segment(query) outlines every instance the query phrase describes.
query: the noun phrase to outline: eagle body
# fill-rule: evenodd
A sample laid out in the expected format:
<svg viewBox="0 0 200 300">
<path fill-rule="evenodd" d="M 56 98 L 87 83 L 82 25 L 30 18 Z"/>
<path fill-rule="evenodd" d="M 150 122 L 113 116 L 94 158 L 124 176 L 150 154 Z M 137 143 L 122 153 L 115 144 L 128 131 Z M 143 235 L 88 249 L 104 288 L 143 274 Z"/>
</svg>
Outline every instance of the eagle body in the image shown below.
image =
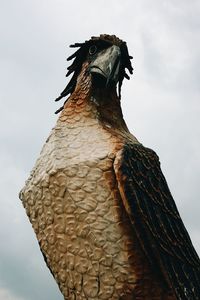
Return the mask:
<svg viewBox="0 0 200 300">
<path fill-rule="evenodd" d="M 100 81 L 96 86 L 88 73 L 91 62 L 86 60 L 81 65 L 74 89 L 63 108 L 56 125 L 51 132 L 32 171 L 30 176 L 21 192 L 20 196 L 36 235 L 45 260 L 59 286 L 65 300 L 77 299 L 136 299 L 153 300 L 198 299 L 199 267 L 199 260 L 178 213 L 159 166 L 158 157 L 153 151 L 142 146 L 138 141 L 129 131 L 123 118 L 119 98 L 114 85 L 104 88 L 104 82 Z M 114 47 L 111 52 L 106 52 L 107 57 L 118 55 Z M 99 69 L 95 66 L 95 76 Z M 186 279 L 191 282 L 186 284 Z"/>
<path fill-rule="evenodd" d="M 150 277 L 148 265 L 141 252 L 137 241 L 131 228 L 130 221 L 124 210 L 123 205 L 118 189 L 114 168 L 115 155 L 123 146 L 125 137 L 112 133 L 108 123 L 105 129 L 98 119 L 95 104 L 87 99 L 80 99 L 76 102 L 69 102 L 58 121 L 42 151 L 41 155 L 23 192 L 23 202 L 38 238 L 39 243 L 49 266 L 57 281 L 66 299 L 74 299 L 74 295 L 79 299 L 118 299 L 132 295 L 142 295 L 144 299 L 148 299 L 149 292 L 153 296 L 153 289 L 157 291 L 153 299 L 157 299 L 162 291 L 155 289 L 156 280 Z M 145 277 L 147 282 L 146 290 L 139 288 L 138 282 Z M 133 137 L 133 142 L 137 142 Z"/>
</svg>

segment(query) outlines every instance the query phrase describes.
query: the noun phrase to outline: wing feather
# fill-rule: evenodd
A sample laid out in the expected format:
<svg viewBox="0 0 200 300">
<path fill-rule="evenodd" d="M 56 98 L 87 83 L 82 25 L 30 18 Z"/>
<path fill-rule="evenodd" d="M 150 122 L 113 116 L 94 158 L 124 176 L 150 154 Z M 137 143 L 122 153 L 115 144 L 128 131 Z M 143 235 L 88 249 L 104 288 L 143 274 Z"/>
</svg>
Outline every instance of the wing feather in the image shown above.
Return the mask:
<svg viewBox="0 0 200 300">
<path fill-rule="evenodd" d="M 178 299 L 185 300 L 195 300 L 200 299 L 200 261 L 182 221 L 174 201 L 160 167 L 159 158 L 153 150 L 146 148 L 139 144 L 126 144 L 122 150 L 117 154 L 114 165 L 117 180 L 121 196 L 134 228 L 143 249 L 151 265 L 157 268 L 162 276 L 166 281 L 174 290 Z"/>
</svg>

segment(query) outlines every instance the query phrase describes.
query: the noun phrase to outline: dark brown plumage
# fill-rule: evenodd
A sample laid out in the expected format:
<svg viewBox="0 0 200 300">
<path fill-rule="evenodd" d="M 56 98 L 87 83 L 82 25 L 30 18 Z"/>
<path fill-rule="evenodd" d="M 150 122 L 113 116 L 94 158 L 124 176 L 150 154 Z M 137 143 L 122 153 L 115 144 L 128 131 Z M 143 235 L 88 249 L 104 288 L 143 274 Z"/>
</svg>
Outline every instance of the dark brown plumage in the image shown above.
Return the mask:
<svg viewBox="0 0 200 300">
<path fill-rule="evenodd" d="M 167 284 L 171 285 L 176 293 L 177 299 L 199 299 L 200 295 L 200 263 L 199 258 L 192 244 L 189 236 L 182 221 L 165 179 L 160 168 L 159 159 L 155 152 L 140 145 L 136 145 L 127 143 L 121 152 L 119 162 L 116 166 L 116 173 L 122 197 L 128 212 L 138 238 L 146 255 L 151 265 Z"/>
</svg>

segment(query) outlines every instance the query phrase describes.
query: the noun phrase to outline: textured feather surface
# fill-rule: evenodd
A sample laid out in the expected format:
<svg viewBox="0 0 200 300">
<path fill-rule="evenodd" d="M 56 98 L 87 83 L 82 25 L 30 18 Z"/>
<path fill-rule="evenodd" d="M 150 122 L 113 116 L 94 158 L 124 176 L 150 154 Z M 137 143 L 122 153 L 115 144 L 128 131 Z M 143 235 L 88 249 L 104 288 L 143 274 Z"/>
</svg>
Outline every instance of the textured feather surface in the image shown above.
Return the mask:
<svg viewBox="0 0 200 300">
<path fill-rule="evenodd" d="M 109 115 L 115 116 L 110 109 L 115 108 L 116 104 L 112 103 L 112 97 L 109 105 L 101 101 L 102 108 L 89 98 L 83 99 L 86 82 L 79 95 L 74 95 L 74 99 L 70 99 L 45 144 L 33 170 L 20 195 L 24 206 L 34 229 L 46 262 L 57 282 L 66 300 L 77 299 L 81 300 L 92 299 L 105 299 L 122 300 L 135 299 L 149 300 L 149 294 L 152 300 L 174 300 L 170 290 L 166 291 L 159 280 L 155 277 L 142 251 L 122 202 L 113 168 L 115 154 L 123 147 L 124 139 L 131 136 L 128 132 L 122 132 L 106 126 L 104 120 L 108 120 Z M 119 120 L 117 114 L 115 119 Z"/>
<path fill-rule="evenodd" d="M 96 110 L 94 105 L 79 98 L 76 102 L 68 102 L 67 107 L 62 113 L 55 127 L 52 131 L 20 196 L 38 239 L 42 253 L 48 266 L 55 278 L 66 300 L 107 299 L 119 300 L 138 299 L 148 300 L 150 293 L 153 300 L 171 300 L 153 276 L 145 259 L 132 228 L 131 223 L 122 203 L 113 168 L 115 154 L 122 147 L 121 138 L 112 134 L 103 128 L 96 117 Z"/>
<path fill-rule="evenodd" d="M 136 144 L 126 144 L 123 149 L 118 154 L 115 163 L 115 169 L 119 187 L 124 204 L 127 210 L 143 249 L 151 264 L 175 291 L 178 299 L 200 299 L 200 262 L 189 236 L 181 219 L 165 179 L 160 168 L 158 156 L 152 150 Z"/>
</svg>

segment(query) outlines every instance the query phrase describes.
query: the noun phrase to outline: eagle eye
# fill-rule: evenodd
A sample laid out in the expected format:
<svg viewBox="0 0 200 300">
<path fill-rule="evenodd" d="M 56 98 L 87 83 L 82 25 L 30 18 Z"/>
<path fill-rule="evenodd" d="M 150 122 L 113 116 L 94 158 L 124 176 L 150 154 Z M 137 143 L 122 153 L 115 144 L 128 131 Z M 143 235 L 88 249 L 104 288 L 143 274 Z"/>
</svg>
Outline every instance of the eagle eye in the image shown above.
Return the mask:
<svg viewBox="0 0 200 300">
<path fill-rule="evenodd" d="M 90 46 L 89 50 L 89 54 L 92 55 L 94 55 L 97 51 L 97 46 L 95 45 L 91 45 L 93 46 Z"/>
</svg>

